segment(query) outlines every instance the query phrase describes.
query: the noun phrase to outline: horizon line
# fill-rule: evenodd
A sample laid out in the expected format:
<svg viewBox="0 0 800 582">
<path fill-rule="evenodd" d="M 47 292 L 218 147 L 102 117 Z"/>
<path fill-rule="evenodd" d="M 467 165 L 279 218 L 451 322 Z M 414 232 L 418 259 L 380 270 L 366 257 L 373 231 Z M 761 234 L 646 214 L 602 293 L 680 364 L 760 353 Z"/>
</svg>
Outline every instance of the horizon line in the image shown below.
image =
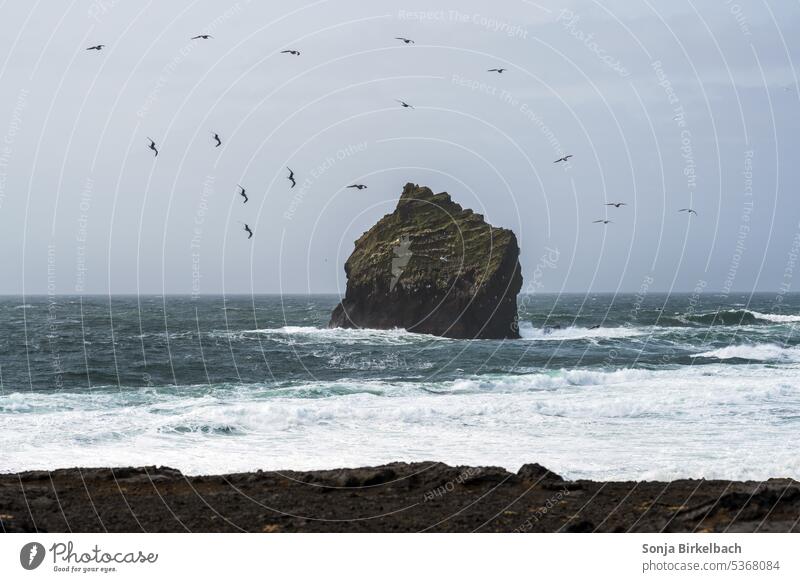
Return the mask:
<svg viewBox="0 0 800 582">
<path fill-rule="evenodd" d="M 290 291 L 285 292 L 233 292 L 227 293 L 221 292 L 196 294 L 189 292 L 121 292 L 107 293 L 103 292 L 87 293 L 50 293 L 44 292 L 22 293 L 10 293 L 0 292 L 0 298 L 13 297 L 194 297 L 198 298 L 219 297 L 309 296 L 320 295 L 333 295 L 344 296 L 344 293 L 337 291 Z M 640 295 L 641 289 L 634 290 L 568 291 L 552 291 L 528 293 L 521 291 L 518 296 L 543 295 L 548 296 L 571 295 Z M 783 295 L 800 295 L 800 290 L 781 293 L 770 290 L 732 290 L 725 293 L 709 290 L 700 295 L 706 295 L 721 296 L 768 294 Z M 661 295 L 672 294 L 694 294 L 697 290 L 693 288 L 686 290 L 651 290 L 643 296 L 657 294 Z"/>
</svg>

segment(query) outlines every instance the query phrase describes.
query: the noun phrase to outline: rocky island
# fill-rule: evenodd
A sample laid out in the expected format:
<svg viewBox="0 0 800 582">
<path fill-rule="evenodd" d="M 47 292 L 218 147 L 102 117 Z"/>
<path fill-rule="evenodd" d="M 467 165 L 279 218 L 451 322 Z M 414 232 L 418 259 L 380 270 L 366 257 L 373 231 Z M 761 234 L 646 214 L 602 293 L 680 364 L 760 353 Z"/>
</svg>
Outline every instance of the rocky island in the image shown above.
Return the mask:
<svg viewBox="0 0 800 582">
<path fill-rule="evenodd" d="M 434 194 L 429 188 L 409 183 L 405 187 L 395 210 L 381 219 L 355 242 L 355 248 L 345 265 L 347 284 L 345 297 L 333 312 L 329 327 L 390 329 L 401 328 L 414 332 L 461 339 L 495 339 L 518 338 L 516 299 L 522 285 L 518 243 L 513 231 L 488 224 L 481 215 L 460 206 L 446 192 Z"/>
</svg>

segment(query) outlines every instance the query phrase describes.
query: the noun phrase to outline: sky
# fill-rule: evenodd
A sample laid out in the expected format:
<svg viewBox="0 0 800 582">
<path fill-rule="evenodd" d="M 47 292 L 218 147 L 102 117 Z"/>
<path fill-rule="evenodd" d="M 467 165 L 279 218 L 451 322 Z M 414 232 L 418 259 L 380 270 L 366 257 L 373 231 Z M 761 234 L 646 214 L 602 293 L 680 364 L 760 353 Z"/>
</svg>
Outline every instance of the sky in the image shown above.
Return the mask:
<svg viewBox="0 0 800 582">
<path fill-rule="evenodd" d="M 393 209 L 407 181 L 450 193 L 454 200 L 518 235 L 525 292 L 771 292 L 800 291 L 799 149 L 800 141 L 800 3 L 793 1 L 522 0 L 427 2 L 321 0 L 312 2 L 246 1 L 9 0 L 0 3 L 0 225 L 3 244 L 0 294 L 254 293 L 343 293 L 346 283 L 343 267 L 357 237 Z M 294 170 L 298 187 L 290 188 L 287 166 Z M 246 187 L 249 203 L 243 204 L 236 184 Z M 224 145 L 215 149 L 212 134 L 219 133 Z M 158 144 L 158 158 L 148 147 L 150 137 Z M 189 40 L 205 32 L 211 40 Z M 256 234 L 248 240 L 243 223 Z"/>
</svg>

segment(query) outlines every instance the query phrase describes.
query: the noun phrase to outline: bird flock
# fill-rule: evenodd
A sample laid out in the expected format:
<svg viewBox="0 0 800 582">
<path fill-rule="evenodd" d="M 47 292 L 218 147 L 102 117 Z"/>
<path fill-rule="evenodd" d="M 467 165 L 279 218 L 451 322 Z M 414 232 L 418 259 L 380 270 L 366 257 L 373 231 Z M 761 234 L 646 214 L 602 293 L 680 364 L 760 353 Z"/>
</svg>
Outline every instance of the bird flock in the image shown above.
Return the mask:
<svg viewBox="0 0 800 582">
<path fill-rule="evenodd" d="M 296 187 L 297 183 L 294 172 L 291 168 L 287 167 L 289 173 L 286 178 L 290 183 L 290 189 Z M 159 151 L 156 143 L 152 138 L 147 137 L 149 144 L 148 148 L 153 152 L 154 157 L 158 157 Z M 237 184 L 239 195 L 242 199 L 242 204 L 246 204 L 249 200 L 243 185 Z M 223 142 L 218 133 L 212 131 L 212 139 L 215 148 L 221 147 Z M 189 40 L 209 40 L 215 38 L 209 34 L 200 34 L 193 37 Z M 301 56 L 301 51 L 294 49 L 281 50 L 280 53 L 295 56 Z M 248 239 L 253 238 L 254 234 L 248 223 L 242 223 Z M 568 154 L 552 162 L 556 164 L 568 162 L 574 155 Z M 101 51 L 108 45 L 98 44 L 86 48 L 87 51 Z M 618 209 L 623 206 L 627 206 L 626 202 L 611 202 L 604 205 Z M 394 37 L 406 45 L 416 44 L 414 40 L 404 37 Z M 509 69 L 499 67 L 487 69 L 487 72 L 493 72 L 499 74 L 504 73 Z M 394 99 L 403 108 L 414 109 L 414 106 L 400 99 Z M 686 212 L 689 216 L 698 214 L 693 208 L 682 208 L 678 212 Z M 605 225 L 614 223 L 609 219 L 599 219 L 592 222 Z M 354 184 L 346 187 L 362 190 L 368 187 L 364 184 Z"/>
</svg>

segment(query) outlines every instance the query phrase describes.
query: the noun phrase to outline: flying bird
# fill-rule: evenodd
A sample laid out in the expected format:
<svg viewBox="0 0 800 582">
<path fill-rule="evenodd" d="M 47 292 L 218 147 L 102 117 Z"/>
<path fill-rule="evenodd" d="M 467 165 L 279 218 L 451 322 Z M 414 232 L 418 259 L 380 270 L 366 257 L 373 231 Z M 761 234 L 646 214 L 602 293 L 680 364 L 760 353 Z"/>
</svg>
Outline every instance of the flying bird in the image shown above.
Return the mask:
<svg viewBox="0 0 800 582">
<path fill-rule="evenodd" d="M 280 54 L 290 54 L 295 56 L 299 56 L 300 54 L 300 52 L 296 50 L 284 50 L 280 52 L 282 53 Z"/>
<path fill-rule="evenodd" d="M 569 158 L 573 157 L 573 155 L 569 154 L 570 155 L 565 155 L 565 156 L 554 161 L 553 163 L 566 162 L 567 162 Z"/>
<path fill-rule="evenodd" d="M 243 197 L 245 199 L 244 200 L 243 204 L 248 202 L 249 199 L 246 194 L 246 190 L 242 186 L 237 184 L 238 188 L 239 186 L 240 191 L 239 195 Z"/>
<path fill-rule="evenodd" d="M 253 232 L 247 224 L 245 222 L 244 226 L 244 230 L 249 234 L 248 239 L 248 240 L 252 238 L 253 236 Z"/>
<path fill-rule="evenodd" d="M 414 44 L 415 42 L 416 41 L 407 38 L 401 37 L 395 37 L 396 40 L 400 40 L 404 42 L 406 44 Z"/>
<path fill-rule="evenodd" d="M 689 208 L 682 208 L 684 209 L 680 209 L 679 212 L 686 212 L 691 215 L 692 214 L 698 215 L 696 214 L 698 213 L 694 210 Z"/>
<path fill-rule="evenodd" d="M 605 225 L 613 222 L 610 220 L 596 220 L 592 222 L 595 223 L 601 223 Z"/>
<path fill-rule="evenodd" d="M 220 147 L 222 144 L 222 142 L 218 134 L 217 133 L 213 133 L 213 138 L 217 143 L 215 147 Z"/>
<path fill-rule="evenodd" d="M 617 208 L 618 208 L 622 206 L 626 206 L 627 204 L 623 202 L 613 202 L 611 203 L 607 203 L 604 205 L 609 206 L 613 206 Z"/>
<path fill-rule="evenodd" d="M 150 149 L 155 152 L 154 153 L 154 157 L 157 157 L 159 153 L 155 143 L 150 137 L 146 138 L 150 141 L 149 149 Z"/>
<path fill-rule="evenodd" d="M 99 45 L 96 45 L 86 48 L 87 52 L 89 50 L 95 50 L 100 51 L 107 45 L 101 44 L 97 44 Z"/>
<path fill-rule="evenodd" d="M 191 38 L 191 40 L 194 40 L 201 39 L 205 40 L 213 38 L 213 36 L 207 34 L 203 34 Z"/>
<path fill-rule="evenodd" d="M 292 169 L 288 167 L 287 168 L 290 173 L 288 177 L 287 178 L 292 184 L 291 188 L 294 188 L 296 185 L 296 181 L 294 177 L 294 173 Z"/>
<path fill-rule="evenodd" d="M 405 102 L 401 100 L 395 100 L 399 103 L 400 103 L 402 107 L 407 108 L 411 108 L 413 109 L 414 107 Z"/>
<path fill-rule="evenodd" d="M 362 190 L 367 188 L 367 186 L 362 184 L 353 184 L 355 185 L 350 185 L 346 187 L 349 188 L 355 188 L 359 190 Z"/>
<path fill-rule="evenodd" d="M 495 68 L 487 70 L 489 72 L 496 72 L 499 74 L 501 74 L 507 70 L 506 68 Z"/>
</svg>

